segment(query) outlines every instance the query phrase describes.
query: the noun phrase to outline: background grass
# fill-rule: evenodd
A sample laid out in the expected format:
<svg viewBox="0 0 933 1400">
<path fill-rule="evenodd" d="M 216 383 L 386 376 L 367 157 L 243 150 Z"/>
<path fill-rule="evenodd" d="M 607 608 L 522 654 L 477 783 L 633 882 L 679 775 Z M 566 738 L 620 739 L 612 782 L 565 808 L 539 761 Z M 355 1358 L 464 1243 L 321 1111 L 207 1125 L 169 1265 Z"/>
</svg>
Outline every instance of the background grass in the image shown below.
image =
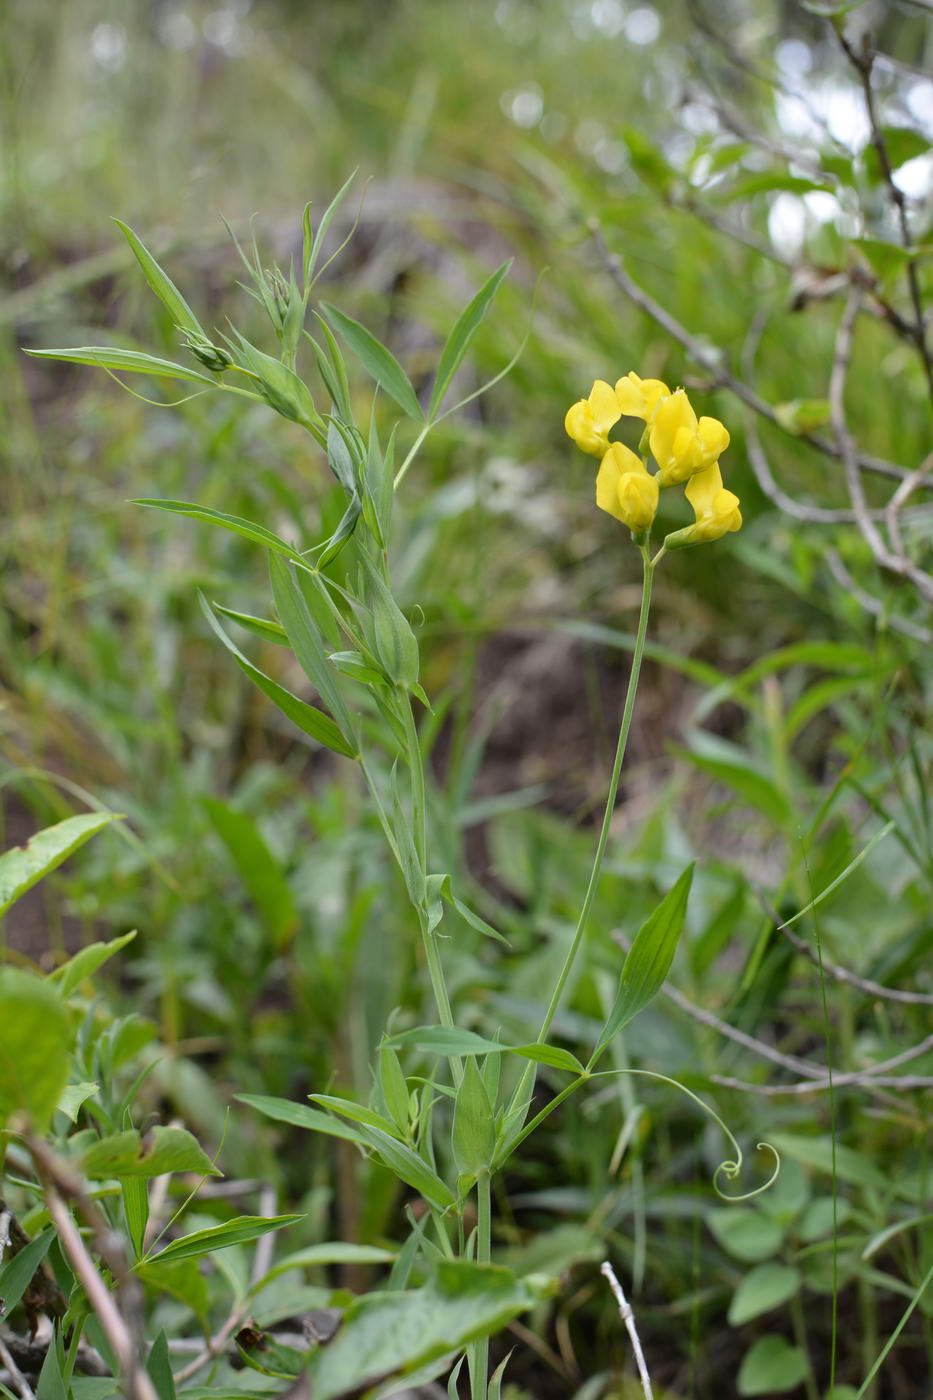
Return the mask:
<svg viewBox="0 0 933 1400">
<path fill-rule="evenodd" d="M 315 534 L 340 513 L 323 461 L 290 424 L 216 396 L 157 408 L 89 369 L 25 360 L 19 347 L 113 341 L 172 354 L 174 332 L 137 275 L 110 214 L 140 230 L 207 323 L 255 327 L 220 213 L 284 263 L 299 250 L 303 203 L 322 209 L 353 167 L 361 171 L 333 241 L 359 226 L 328 276 L 324 295 L 371 325 L 423 384 L 450 320 L 493 265 L 514 255 L 514 270 L 462 376 L 464 392 L 504 367 L 530 326 L 529 343 L 511 375 L 431 437 L 399 510 L 396 579 L 405 606 L 422 608 L 426 682 L 434 700 L 435 845 L 511 938 L 507 955 L 464 928 L 444 953 L 458 1002 L 480 1031 L 530 1036 L 565 947 L 591 858 L 590 818 L 602 798 L 638 598 L 637 555 L 591 504 L 592 468 L 563 435 L 563 412 L 596 378 L 636 371 L 686 385 L 734 434 L 724 467 L 746 515 L 742 534 L 668 560 L 657 583 L 652 641 L 612 849 L 583 968 L 557 1027 L 570 1049 L 591 1043 L 620 961 L 614 930 L 629 935 L 691 856 L 702 860 L 674 985 L 748 1035 L 844 1072 L 893 1055 L 929 1033 L 929 1009 L 884 1002 L 832 981 L 824 1021 L 816 969 L 772 929 L 841 873 L 886 819 L 895 827 L 800 932 L 854 972 L 894 986 L 930 989 L 929 649 L 871 618 L 826 566 L 831 547 L 890 613 L 929 626 L 915 594 L 879 575 L 852 526 L 799 525 L 766 500 L 748 464 L 745 411 L 687 353 L 616 291 L 586 230 L 594 216 L 641 284 L 684 325 L 739 364 L 750 325 L 760 329 L 755 386 L 768 403 L 825 398 L 840 303 L 832 296 L 793 311 L 801 266 L 839 267 L 845 235 L 808 207 L 803 245 L 782 244 L 775 208 L 788 167 L 740 129 L 788 140 L 788 111 L 765 74 L 790 84 L 791 58 L 855 103 L 857 88 L 819 16 L 763 3 L 712 15 L 726 37 L 711 38 L 693 7 L 561 2 L 286 4 L 11 3 L 3 28 L 0 206 L 3 521 L 2 740 L 8 841 L 92 798 L 128 813 L 130 837 L 104 837 L 7 921 L 9 956 L 47 963 L 84 940 L 141 929 L 112 1005 L 137 1017 L 162 1056 L 143 1093 L 150 1112 L 178 1114 L 216 1148 L 233 1094 L 365 1090 L 373 1046 L 388 1015 L 431 1020 L 406 906 L 353 776 L 299 741 L 237 677 L 204 628 L 195 593 L 262 614 L 263 564 L 249 544 L 124 504 L 136 495 L 187 499 Z M 637 1079 L 565 1109 L 501 1185 L 502 1257 L 562 1276 L 560 1294 L 523 1332 L 508 1373 L 526 1395 L 616 1394 L 625 1354 L 619 1326 L 594 1265 L 608 1250 L 628 1279 L 659 1391 L 725 1397 L 756 1338 L 781 1335 L 809 1355 L 808 1400 L 826 1392 L 832 1287 L 828 1096 L 766 1098 L 709 1086 L 712 1073 L 771 1084 L 783 1074 L 661 998 L 614 1052 L 711 1094 L 745 1143 L 778 1142 L 786 1161 L 776 1188 L 727 1216 L 709 1187 L 721 1143 L 683 1098 Z M 932 1262 L 929 1231 L 911 1226 L 874 1247 L 882 1231 L 931 1210 L 924 1094 L 853 1088 L 838 1093 L 840 1380 L 858 1384 Z M 281 1206 L 311 1208 L 301 1239 L 383 1240 L 401 1221 L 396 1183 L 354 1154 L 264 1126 L 234 1105 L 222 1149 L 227 1173 L 274 1183 Z M 914 468 L 929 449 L 929 406 L 917 357 L 878 319 L 860 330 L 849 385 L 850 421 L 864 450 Z M 877 15 L 885 108 L 894 124 L 919 123 L 931 39 L 919 6 Z M 796 437 L 764 428 L 773 473 L 804 500 L 845 505 L 841 469 Z M 928 1393 L 932 1310 L 927 1292 L 872 1394 L 921 1398 Z M 729 1302 L 755 1266 L 796 1269 L 800 1290 L 767 1314 L 731 1326 Z M 270 888 L 258 896 L 221 838 L 217 801 L 247 816 L 268 854 Z M 765 170 L 774 181 L 745 195 L 707 188 L 711 158 L 738 181 Z M 929 562 L 930 510 L 910 514 L 911 549 Z M 889 236 L 883 199 L 867 189 L 868 234 Z"/>
</svg>

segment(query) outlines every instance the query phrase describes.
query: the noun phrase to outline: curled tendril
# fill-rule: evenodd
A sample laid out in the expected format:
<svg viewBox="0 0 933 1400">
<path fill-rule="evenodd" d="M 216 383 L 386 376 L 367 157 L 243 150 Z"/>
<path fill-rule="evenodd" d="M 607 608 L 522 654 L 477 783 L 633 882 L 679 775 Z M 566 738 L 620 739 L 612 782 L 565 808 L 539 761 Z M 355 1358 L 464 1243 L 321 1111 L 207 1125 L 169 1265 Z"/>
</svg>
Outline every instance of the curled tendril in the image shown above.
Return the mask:
<svg viewBox="0 0 933 1400">
<path fill-rule="evenodd" d="M 744 1157 L 740 1144 L 733 1133 L 713 1108 L 691 1090 L 673 1078 L 657 1072 L 643 1069 L 628 1068 L 611 1071 L 602 1071 L 588 1077 L 595 1078 L 620 1074 L 639 1075 L 660 1080 L 678 1089 L 700 1107 L 718 1126 L 733 1148 L 736 1157 L 722 1161 L 714 1171 L 712 1179 L 713 1189 L 722 1201 L 737 1202 L 748 1200 L 769 1189 L 777 1179 L 781 1166 L 781 1159 L 777 1150 L 769 1142 L 758 1142 L 757 1149 L 770 1152 L 774 1158 L 773 1172 L 763 1184 L 745 1193 L 734 1195 L 721 1190 L 717 1180 L 721 1175 L 733 1182 L 742 1172 Z"/>
</svg>

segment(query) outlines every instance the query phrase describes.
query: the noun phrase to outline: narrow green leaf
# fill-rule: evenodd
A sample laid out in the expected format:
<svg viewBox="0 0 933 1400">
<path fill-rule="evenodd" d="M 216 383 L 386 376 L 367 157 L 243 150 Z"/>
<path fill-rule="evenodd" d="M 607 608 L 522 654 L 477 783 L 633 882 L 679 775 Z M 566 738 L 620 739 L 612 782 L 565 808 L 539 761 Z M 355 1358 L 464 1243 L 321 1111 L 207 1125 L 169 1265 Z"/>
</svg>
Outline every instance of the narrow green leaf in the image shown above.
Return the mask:
<svg viewBox="0 0 933 1400">
<path fill-rule="evenodd" d="M 180 379 L 204 384 L 212 388 L 217 387 L 215 380 L 202 373 L 179 364 L 140 352 L 105 346 L 46 349 L 28 349 L 24 352 L 36 358 L 45 358 L 93 366 L 117 372 L 132 372 L 145 373 L 153 376 Z"/>
<path fill-rule="evenodd" d="M 37 1236 L 11 1257 L 0 1271 L 0 1297 L 4 1304 L 4 1315 L 8 1317 L 21 1299 L 46 1255 L 55 1236 L 55 1230 L 50 1227 Z"/>
<path fill-rule="evenodd" d="M 358 1143 L 363 1141 L 356 1130 L 326 1114 L 302 1104 L 273 1096 L 241 1094 L 236 1096 L 237 1100 L 257 1110 L 273 1120 L 312 1131 Z"/>
<path fill-rule="evenodd" d="M 412 1045 L 438 1055 L 453 1057 L 471 1056 L 499 1052 L 504 1048 L 496 1042 L 469 1030 L 437 1025 L 412 1028 L 386 1038 L 384 1043 L 393 1046 Z"/>
<path fill-rule="evenodd" d="M 357 752 L 346 740 L 335 722 L 322 712 L 299 698 L 273 680 L 251 663 L 225 634 L 202 595 L 201 600 L 203 610 L 212 629 L 246 674 L 295 725 L 317 742 L 337 753 L 350 758 L 358 758 Z"/>
<path fill-rule="evenodd" d="M 95 942 L 82 949 L 74 956 L 50 974 L 49 980 L 57 984 L 61 996 L 66 999 L 70 996 L 107 961 L 136 938 L 137 934 L 135 930 L 107 942 Z"/>
<path fill-rule="evenodd" d="M 294 1270 L 310 1267 L 322 1267 L 334 1264 L 392 1264 L 398 1257 L 397 1253 L 378 1247 L 346 1242 L 329 1242 L 310 1246 L 278 1259 L 273 1267 L 252 1286 L 251 1292 L 257 1292 L 274 1279 Z"/>
<path fill-rule="evenodd" d="M 286 1214 L 272 1217 L 252 1216 L 240 1216 L 222 1224 L 195 1231 L 174 1241 L 154 1255 L 150 1256 L 148 1263 L 158 1263 L 200 1257 L 234 1245 L 248 1243 L 268 1233 L 304 1219 L 303 1214 Z"/>
<path fill-rule="evenodd" d="M 159 1400 L 176 1400 L 176 1391 L 165 1330 L 160 1330 L 153 1343 L 146 1361 L 146 1370 L 152 1382 Z"/>
<path fill-rule="evenodd" d="M 475 1058 L 470 1057 L 465 1060 L 462 1080 L 457 1090 L 451 1134 L 452 1155 L 460 1175 L 473 1178 L 491 1166 L 496 1144 L 496 1133 L 493 1109 Z"/>
<path fill-rule="evenodd" d="M 178 289 L 132 229 L 116 217 L 115 222 L 124 234 L 149 286 L 166 307 L 176 326 L 186 329 L 199 339 L 209 340 L 194 313 Z"/>
<path fill-rule="evenodd" d="M 502 1050 L 529 1060 L 579 1075 L 585 1074 L 585 1069 L 581 1062 L 568 1050 L 547 1044 L 532 1043 L 513 1047 L 503 1045 Z"/>
<path fill-rule="evenodd" d="M 314 278 L 315 270 L 323 242 L 334 217 L 357 173 L 355 168 L 327 207 L 320 221 L 316 234 L 312 234 L 311 213 L 311 204 L 306 205 L 303 218 L 304 237 L 303 260 L 303 273 L 304 287 L 306 294 Z"/>
<path fill-rule="evenodd" d="M 307 569 L 307 563 L 301 554 L 273 532 L 256 523 L 237 516 L 224 513 L 191 502 L 163 499 L 137 498 L 131 503 L 142 506 L 197 519 L 207 523 L 216 525 L 257 543 Z"/>
<path fill-rule="evenodd" d="M 334 716 L 342 732 L 349 736 L 353 734 L 353 719 L 329 662 L 323 636 L 293 572 L 274 556 L 269 559 L 270 578 L 276 610 L 300 666 Z M 313 588 L 315 583 L 309 578 L 308 583 Z"/>
<path fill-rule="evenodd" d="M 214 828 L 224 845 L 269 935 L 277 947 L 282 947 L 296 930 L 298 914 L 291 888 L 277 860 L 272 854 L 254 819 L 249 815 L 213 798 L 204 797 L 202 801 Z"/>
<path fill-rule="evenodd" d="M 288 646 L 288 637 L 283 627 L 276 621 L 256 617 L 226 607 L 212 600 L 211 605 L 214 611 L 235 622 L 246 630 L 266 641 L 278 645 Z"/>
<path fill-rule="evenodd" d="M 149 1218 L 149 1200 L 147 1179 L 142 1176 L 129 1176 L 121 1179 L 121 1193 L 128 1232 L 132 1243 L 134 1260 L 139 1261 L 143 1255 L 145 1233 Z"/>
<path fill-rule="evenodd" d="M 95 834 L 114 821 L 122 819 L 119 814 L 84 813 L 68 818 L 38 832 L 23 845 L 11 848 L 0 856 L 0 915 L 4 914 L 16 901 L 43 878 L 61 864 Z"/>
<path fill-rule="evenodd" d="M 622 968 L 617 996 L 592 1058 L 591 1065 L 614 1037 L 627 1024 L 651 1001 L 660 989 L 670 969 L 684 923 L 694 867 L 692 863 L 684 871 L 636 935 Z"/>
<path fill-rule="evenodd" d="M 788 928 L 830 896 L 867 857 L 870 853 L 895 828 L 895 821 L 890 821 L 874 835 L 866 845 L 836 878 L 813 898 L 807 905 L 791 918 L 778 927 Z"/>
<path fill-rule="evenodd" d="M 410 381 L 394 355 L 363 325 L 331 305 L 323 303 L 323 307 L 329 319 L 371 376 L 409 417 L 420 423 L 424 423 L 424 416 Z"/>
<path fill-rule="evenodd" d="M 399 1137 L 399 1130 L 392 1121 L 368 1106 L 339 1096 L 313 1094 L 309 1096 L 312 1102 L 363 1125 L 377 1129 L 393 1137 Z"/>
<path fill-rule="evenodd" d="M 478 328 L 513 263 L 510 259 L 505 262 L 490 276 L 461 313 L 450 332 L 441 355 L 427 415 L 429 421 L 433 421 L 436 412 L 440 408 L 449 385 L 461 363 Z"/>
</svg>

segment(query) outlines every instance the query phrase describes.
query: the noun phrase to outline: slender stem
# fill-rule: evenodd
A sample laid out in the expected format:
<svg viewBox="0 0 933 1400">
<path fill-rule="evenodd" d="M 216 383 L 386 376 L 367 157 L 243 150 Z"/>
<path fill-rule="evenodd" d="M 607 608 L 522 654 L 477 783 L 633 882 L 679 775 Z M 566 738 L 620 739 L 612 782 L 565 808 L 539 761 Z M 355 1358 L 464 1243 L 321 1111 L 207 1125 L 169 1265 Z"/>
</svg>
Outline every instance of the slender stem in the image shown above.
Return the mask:
<svg viewBox="0 0 933 1400">
<path fill-rule="evenodd" d="M 589 881 L 571 943 L 548 1006 L 538 1037 L 539 1042 L 546 1039 L 579 949 L 595 896 L 609 835 L 634 707 L 647 633 L 652 583 L 654 570 L 665 552 L 664 547 L 651 561 L 647 544 L 642 544 L 643 586 L 641 605 L 630 673 L 604 815 Z M 524 1070 L 511 1099 L 510 1114 L 525 1113 L 530 1103 L 537 1066 L 532 1062 Z M 510 1151 L 522 1138 L 522 1133 L 510 1144 Z"/>
<path fill-rule="evenodd" d="M 404 460 L 399 468 L 394 480 L 394 490 L 398 489 L 408 471 L 410 465 L 434 423 L 426 423 L 417 436 Z"/>
<path fill-rule="evenodd" d="M 411 782 L 411 807 L 413 840 L 416 854 L 422 874 L 427 875 L 426 852 L 426 797 L 423 756 L 414 718 L 411 697 L 406 695 L 401 701 L 400 708 L 405 733 Z M 440 1021 L 445 1027 L 454 1028 L 454 1019 L 445 980 L 435 931 L 429 925 L 427 913 L 423 905 L 417 911 L 429 975 Z M 459 1085 L 462 1075 L 462 1066 L 459 1058 L 451 1058 L 451 1067 L 455 1085 Z"/>
<path fill-rule="evenodd" d="M 476 1258 L 478 1265 L 488 1265 L 491 1261 L 491 1178 L 489 1170 L 485 1170 L 477 1177 L 477 1225 Z M 486 1400 L 487 1391 L 489 1345 L 488 1337 L 483 1337 L 471 1345 L 469 1355 L 469 1364 L 471 1380 L 471 1400 Z"/>
<path fill-rule="evenodd" d="M 590 877 L 570 947 L 551 997 L 538 1037 L 542 1042 L 548 1034 L 576 958 L 595 897 L 611 827 L 625 752 L 633 715 L 636 694 L 646 639 L 654 566 L 649 560 L 647 547 L 643 547 L 643 588 L 640 614 L 627 690 L 605 810 Z"/>
</svg>

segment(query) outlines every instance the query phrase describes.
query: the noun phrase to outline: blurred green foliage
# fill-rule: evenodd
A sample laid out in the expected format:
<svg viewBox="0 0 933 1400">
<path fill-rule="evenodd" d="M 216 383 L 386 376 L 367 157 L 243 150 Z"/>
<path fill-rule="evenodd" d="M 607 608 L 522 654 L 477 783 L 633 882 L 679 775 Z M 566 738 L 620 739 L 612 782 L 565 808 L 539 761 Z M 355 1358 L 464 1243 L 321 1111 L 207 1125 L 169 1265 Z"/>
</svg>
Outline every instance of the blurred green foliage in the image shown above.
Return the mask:
<svg viewBox="0 0 933 1400">
<path fill-rule="evenodd" d="M 614 998 L 620 950 L 690 859 L 700 860 L 673 986 L 745 1035 L 842 1076 L 924 1042 L 930 1006 L 887 1000 L 828 976 L 823 1015 L 818 968 L 774 929 L 831 884 L 888 821 L 892 831 L 794 931 L 856 976 L 930 995 L 930 607 L 912 585 L 879 568 L 854 523 L 793 518 L 769 499 L 750 461 L 752 419 L 709 366 L 623 297 L 593 242 L 590 219 L 639 285 L 776 410 L 757 430 L 775 479 L 807 507 L 847 509 L 843 467 L 801 435 L 831 436 L 827 404 L 837 325 L 857 265 L 866 297 L 848 378 L 849 426 L 862 451 L 914 471 L 930 450 L 930 400 L 920 355 L 896 325 L 911 309 L 896 221 L 864 119 L 860 83 L 818 7 L 504 0 L 322 3 L 9 3 L 0 58 L 0 209 L 3 523 L 0 657 L 5 845 L 92 803 L 128 815 L 9 915 L 9 960 L 49 967 L 83 944 L 140 930 L 109 972 L 105 1058 L 127 1082 L 152 1058 L 136 1104 L 142 1119 L 183 1120 L 231 1177 L 272 1185 L 280 1208 L 306 1213 L 286 1238 L 294 1251 L 336 1239 L 381 1247 L 407 1229 L 396 1181 L 353 1149 L 261 1122 L 234 1095 L 364 1094 L 382 1026 L 433 1020 L 409 909 L 355 775 L 303 742 L 240 676 L 204 625 L 196 594 L 263 616 L 264 560 L 247 541 L 123 504 L 136 497 L 181 498 L 318 538 L 336 528 L 344 500 L 308 437 L 261 406 L 193 393 L 169 381 L 133 380 L 133 398 L 96 370 L 24 359 L 19 347 L 117 342 L 178 359 L 176 331 L 141 279 L 111 215 L 140 230 L 205 326 L 262 334 L 220 214 L 246 242 L 255 210 L 258 241 L 284 266 L 300 256 L 303 203 L 321 212 L 355 166 L 366 189 L 353 235 L 320 290 L 389 343 L 422 394 L 453 316 L 497 264 L 516 261 L 457 381 L 464 394 L 501 371 L 530 332 L 517 366 L 481 400 L 437 428 L 396 508 L 395 581 L 406 611 L 422 610 L 423 675 L 435 709 L 421 733 L 432 760 L 431 836 L 440 860 L 511 943 L 505 951 L 464 924 L 443 951 L 455 999 L 478 1032 L 532 1039 L 586 881 L 638 602 L 637 555 L 593 506 L 591 469 L 562 434 L 563 412 L 594 380 L 636 371 L 681 383 L 733 432 L 724 465 L 747 522 L 740 535 L 669 559 L 657 585 L 648 662 L 613 843 L 573 993 L 555 1024 L 561 1043 L 586 1059 Z M 714 1074 L 770 1087 L 793 1076 L 661 997 L 610 1050 L 618 1068 L 644 1062 L 714 1099 L 745 1145 L 774 1141 L 785 1163 L 773 1190 L 727 1213 L 709 1187 L 720 1146 L 681 1097 L 638 1079 L 569 1102 L 510 1170 L 498 1204 L 502 1262 L 561 1280 L 557 1295 L 538 1302 L 508 1372 L 527 1395 L 621 1395 L 625 1339 L 595 1266 L 610 1252 L 631 1295 L 659 1394 L 775 1393 L 783 1375 L 812 1400 L 827 1393 L 833 1293 L 841 1321 L 837 1380 L 859 1386 L 931 1266 L 928 1098 L 893 1086 L 767 1097 L 712 1084 Z M 930 244 L 930 19 L 907 2 L 850 18 L 873 23 L 879 100 L 919 246 Z M 253 1314 L 260 1328 L 371 1282 L 376 1264 L 320 1260 L 272 1287 Z M 928 1393 L 933 1306 L 927 1289 L 871 1395 L 919 1399 Z M 250 1264 L 240 1244 L 215 1257 L 233 1263 L 181 1288 L 189 1307 L 219 1323 Z M 930 569 L 931 497 L 916 491 L 901 517 L 909 560 Z M 185 1330 L 178 1278 L 150 1276 L 156 1329 Z M 236 1213 L 208 1194 L 185 1219 L 193 1231 Z M 330 254 L 355 225 L 352 194 L 329 237 Z M 869 507 L 882 507 L 891 482 L 865 473 Z M 892 1072 L 933 1075 L 930 1052 Z M 930 262 L 917 261 L 919 288 L 929 306 Z"/>
</svg>

